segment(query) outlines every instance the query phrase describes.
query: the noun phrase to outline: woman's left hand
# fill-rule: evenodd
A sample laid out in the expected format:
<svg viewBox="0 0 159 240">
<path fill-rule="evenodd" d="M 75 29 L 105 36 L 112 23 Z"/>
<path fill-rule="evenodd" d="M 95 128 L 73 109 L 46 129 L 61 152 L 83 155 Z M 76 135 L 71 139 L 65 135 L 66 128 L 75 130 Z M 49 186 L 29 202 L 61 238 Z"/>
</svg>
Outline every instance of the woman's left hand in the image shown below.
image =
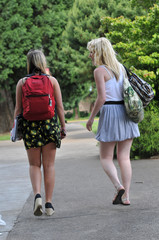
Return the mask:
<svg viewBox="0 0 159 240">
<path fill-rule="evenodd" d="M 88 131 L 91 131 L 92 129 L 92 125 L 94 120 L 90 119 L 89 119 L 86 124 L 86 127 Z"/>
</svg>

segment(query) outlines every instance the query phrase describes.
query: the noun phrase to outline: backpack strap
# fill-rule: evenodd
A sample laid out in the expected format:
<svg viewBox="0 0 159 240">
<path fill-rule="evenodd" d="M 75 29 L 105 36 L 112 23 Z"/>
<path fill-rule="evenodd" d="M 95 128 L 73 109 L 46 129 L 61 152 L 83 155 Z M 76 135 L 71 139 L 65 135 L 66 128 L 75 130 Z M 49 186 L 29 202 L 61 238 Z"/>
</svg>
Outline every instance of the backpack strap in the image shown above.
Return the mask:
<svg viewBox="0 0 159 240">
<path fill-rule="evenodd" d="M 28 77 L 24 77 L 23 79 L 22 77 L 22 84 L 24 84 L 27 78 Z"/>
</svg>

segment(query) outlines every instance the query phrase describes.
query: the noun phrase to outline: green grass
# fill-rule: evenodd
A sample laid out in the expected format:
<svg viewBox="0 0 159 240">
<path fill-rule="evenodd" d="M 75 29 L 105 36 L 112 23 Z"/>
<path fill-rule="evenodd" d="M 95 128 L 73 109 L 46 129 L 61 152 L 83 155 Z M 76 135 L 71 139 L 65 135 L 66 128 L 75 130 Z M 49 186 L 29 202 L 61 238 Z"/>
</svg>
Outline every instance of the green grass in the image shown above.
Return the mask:
<svg viewBox="0 0 159 240">
<path fill-rule="evenodd" d="M 10 133 L 6 133 L 4 134 L 0 134 L 0 141 L 10 140 Z"/>
<path fill-rule="evenodd" d="M 74 121 L 72 122 L 76 122 L 77 120 L 77 122 L 82 121 L 88 121 L 88 117 L 78 118 L 76 119 L 74 117 L 67 119 L 68 118 L 65 119 L 68 123 Z"/>
<path fill-rule="evenodd" d="M 98 126 L 98 121 L 94 121 L 92 127 L 92 131 L 95 135 L 96 134 Z M 86 127 L 86 123 L 80 123 L 85 127 Z"/>
</svg>

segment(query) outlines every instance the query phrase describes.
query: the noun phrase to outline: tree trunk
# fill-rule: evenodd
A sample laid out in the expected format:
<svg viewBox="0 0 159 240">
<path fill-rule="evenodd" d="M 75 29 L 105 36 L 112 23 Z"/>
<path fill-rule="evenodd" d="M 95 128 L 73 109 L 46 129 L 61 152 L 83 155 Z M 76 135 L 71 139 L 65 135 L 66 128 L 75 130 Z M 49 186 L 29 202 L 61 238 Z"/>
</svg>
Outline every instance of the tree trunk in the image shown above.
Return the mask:
<svg viewBox="0 0 159 240">
<path fill-rule="evenodd" d="M 91 102 L 90 109 L 90 114 L 92 111 L 94 106 L 94 102 Z"/>
<path fill-rule="evenodd" d="M 14 106 L 11 94 L 9 91 L 5 90 L 0 90 L 0 94 L 1 98 L 0 103 L 0 133 L 10 132 L 9 131 L 11 130 L 13 123 L 14 107 Z"/>
<path fill-rule="evenodd" d="M 78 113 L 78 108 L 77 107 L 74 109 L 75 113 L 75 119 L 78 119 L 79 118 Z"/>
</svg>

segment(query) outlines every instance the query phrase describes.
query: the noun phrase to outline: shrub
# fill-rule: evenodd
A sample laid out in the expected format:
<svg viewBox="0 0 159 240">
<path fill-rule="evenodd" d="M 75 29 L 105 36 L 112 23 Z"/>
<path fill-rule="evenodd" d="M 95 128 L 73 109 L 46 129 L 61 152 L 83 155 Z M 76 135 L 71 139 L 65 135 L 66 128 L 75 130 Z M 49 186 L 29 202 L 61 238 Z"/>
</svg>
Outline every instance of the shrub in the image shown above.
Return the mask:
<svg viewBox="0 0 159 240">
<path fill-rule="evenodd" d="M 65 118 L 70 119 L 72 116 L 73 118 L 73 113 L 72 112 L 68 112 L 65 114 Z"/>
<path fill-rule="evenodd" d="M 80 117 L 88 117 L 89 113 L 86 111 L 80 111 Z"/>
<path fill-rule="evenodd" d="M 141 137 L 134 139 L 131 151 L 131 157 L 136 158 L 148 158 L 151 156 L 153 156 L 159 154 L 159 114 L 157 110 L 157 112 L 151 111 L 145 111 L 145 115 L 144 119 L 140 124 L 139 122 L 140 136 Z"/>
</svg>

